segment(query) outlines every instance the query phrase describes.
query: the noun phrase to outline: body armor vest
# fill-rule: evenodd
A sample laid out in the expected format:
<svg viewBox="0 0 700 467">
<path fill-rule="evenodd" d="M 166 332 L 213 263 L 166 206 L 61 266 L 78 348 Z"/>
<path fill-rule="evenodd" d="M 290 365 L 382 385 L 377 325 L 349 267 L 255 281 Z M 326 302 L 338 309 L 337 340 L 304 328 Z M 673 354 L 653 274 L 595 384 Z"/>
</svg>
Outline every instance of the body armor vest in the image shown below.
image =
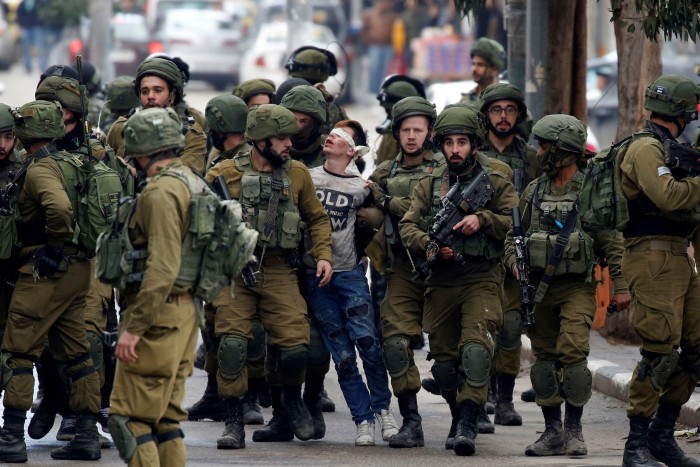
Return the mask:
<svg viewBox="0 0 700 467">
<path fill-rule="evenodd" d="M 554 248 L 557 237 L 567 218 L 576 208 L 579 190 L 570 190 L 563 195 L 557 196 L 552 193 L 552 179 L 546 175 L 542 175 L 538 180 L 530 201 L 532 206 L 530 225 L 525 236 L 525 241 L 529 254 L 530 267 L 536 270 L 544 271 Z M 570 235 L 561 260 L 555 269 L 554 276 L 566 274 L 588 274 L 594 265 L 593 240 L 581 227 L 581 221 L 580 216 L 576 218 L 575 226 Z M 583 181 L 583 176 L 582 172 L 577 172 L 570 183 L 580 188 Z"/>
<path fill-rule="evenodd" d="M 511 144 L 511 151 L 509 152 L 500 153 L 495 147 L 488 143 L 482 146 L 479 150 L 491 158 L 494 158 L 507 164 L 514 171 L 519 168 L 522 175 L 522 188 L 526 187 L 532 180 L 528 175 L 527 170 L 529 166 L 527 159 L 526 144 L 517 137 L 516 136 Z"/>
<path fill-rule="evenodd" d="M 282 186 L 278 203 L 274 230 L 268 240 L 263 234 L 269 201 L 273 191 L 273 173 L 261 173 L 253 169 L 249 153 L 235 157 L 235 164 L 238 170 L 244 173 L 241 178 L 241 188 L 239 201 L 243 209 L 243 217 L 250 228 L 257 230 L 260 234 L 257 243 L 258 247 L 263 247 L 266 243 L 268 248 L 277 248 L 291 250 L 297 248 L 302 238 L 301 232 L 302 223 L 299 211 L 294 203 L 288 171 L 292 161 L 287 161 L 282 167 Z"/>
</svg>

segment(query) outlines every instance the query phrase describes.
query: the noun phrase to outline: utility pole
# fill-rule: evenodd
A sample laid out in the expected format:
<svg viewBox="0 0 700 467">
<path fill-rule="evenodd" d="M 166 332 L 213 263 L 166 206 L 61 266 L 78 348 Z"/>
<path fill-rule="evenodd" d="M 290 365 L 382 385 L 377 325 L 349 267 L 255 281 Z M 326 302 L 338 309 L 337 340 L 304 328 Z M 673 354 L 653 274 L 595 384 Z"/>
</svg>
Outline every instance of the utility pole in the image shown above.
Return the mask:
<svg viewBox="0 0 700 467">
<path fill-rule="evenodd" d="M 88 43 L 90 62 L 101 72 L 103 84 L 109 82 L 114 78 L 114 72 L 110 61 L 108 52 L 109 48 L 111 28 L 110 27 L 110 19 L 112 15 L 112 2 L 109 0 L 93 0 L 90 2 L 89 12 L 91 20 L 90 27 L 90 43 Z"/>
<path fill-rule="evenodd" d="M 548 42 L 549 0 L 527 0 L 527 30 L 526 41 L 525 90 L 526 104 L 536 122 L 544 116 L 545 95 Z"/>
<path fill-rule="evenodd" d="M 508 39 L 507 63 L 508 73 L 508 82 L 516 86 L 524 92 L 525 86 L 526 50 L 526 0 L 506 0 L 505 13 L 505 20 Z"/>
</svg>

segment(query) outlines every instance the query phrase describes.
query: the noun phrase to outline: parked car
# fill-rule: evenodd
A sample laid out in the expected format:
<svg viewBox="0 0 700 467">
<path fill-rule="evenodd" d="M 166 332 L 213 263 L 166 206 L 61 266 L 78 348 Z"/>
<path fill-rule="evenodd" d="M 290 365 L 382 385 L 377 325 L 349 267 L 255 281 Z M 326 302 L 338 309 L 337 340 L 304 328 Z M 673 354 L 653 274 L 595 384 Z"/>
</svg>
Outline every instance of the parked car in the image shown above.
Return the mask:
<svg viewBox="0 0 700 467">
<path fill-rule="evenodd" d="M 139 64 L 149 55 L 162 49 L 160 44 L 151 40 L 143 15 L 119 13 L 113 16 L 110 22 L 112 29 L 112 45 L 109 52 L 109 59 L 114 68 L 115 76 L 134 75 Z"/>
<path fill-rule="evenodd" d="M 237 15 L 218 10 L 194 9 L 174 9 L 166 13 L 161 27 L 154 36 L 162 45 L 164 52 L 171 56 L 179 56 L 189 65 L 191 80 L 205 80 L 219 90 L 224 90 L 228 86 L 237 82 L 241 58 L 239 46 L 243 38 L 242 29 L 242 18 Z"/>
<path fill-rule="evenodd" d="M 201 9 L 205 10 L 220 9 L 221 5 L 221 0 L 146 0 L 144 7 L 144 12 L 146 19 L 146 23 L 149 30 L 154 31 L 160 29 L 168 11 L 179 9 Z"/>
<path fill-rule="evenodd" d="M 243 55 L 239 72 L 241 82 L 252 79 L 261 78 L 271 79 L 278 85 L 288 78 L 288 72 L 284 67 L 289 57 L 287 42 L 288 23 L 282 21 L 276 21 L 262 25 L 254 41 Z M 299 25 L 295 23 L 294 27 L 298 29 L 295 35 L 299 40 L 299 45 L 311 45 L 327 49 L 335 55 L 338 67 L 338 72 L 335 77 L 330 77 L 325 83 L 326 88 L 332 95 L 340 91 L 340 84 L 346 80 L 346 61 L 341 49 L 336 42 L 336 37 L 329 28 L 315 24 Z"/>
<path fill-rule="evenodd" d="M 311 21 L 316 24 L 328 27 L 333 33 L 339 42 L 344 42 L 349 30 L 349 23 L 344 11 L 339 0 L 308 0 L 304 3 L 311 9 Z M 274 21 L 282 21 L 286 19 L 287 0 L 259 0 L 257 3 L 258 11 L 256 19 L 256 23 L 260 25 Z"/>
</svg>

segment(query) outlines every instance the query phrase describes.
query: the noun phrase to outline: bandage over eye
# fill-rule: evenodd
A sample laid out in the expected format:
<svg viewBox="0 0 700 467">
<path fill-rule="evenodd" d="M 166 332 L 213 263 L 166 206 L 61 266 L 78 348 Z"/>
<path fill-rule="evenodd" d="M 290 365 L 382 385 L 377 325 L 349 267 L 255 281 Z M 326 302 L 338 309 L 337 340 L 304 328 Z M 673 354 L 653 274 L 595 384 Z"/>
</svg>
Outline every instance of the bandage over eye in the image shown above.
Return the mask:
<svg viewBox="0 0 700 467">
<path fill-rule="evenodd" d="M 353 159 L 354 160 L 363 156 L 369 152 L 370 148 L 367 146 L 361 146 L 363 145 L 356 146 L 352 137 L 349 133 L 342 128 L 335 128 L 331 130 L 331 134 L 333 134 L 339 137 L 345 141 L 349 145 L 351 149 L 357 151 Z"/>
</svg>

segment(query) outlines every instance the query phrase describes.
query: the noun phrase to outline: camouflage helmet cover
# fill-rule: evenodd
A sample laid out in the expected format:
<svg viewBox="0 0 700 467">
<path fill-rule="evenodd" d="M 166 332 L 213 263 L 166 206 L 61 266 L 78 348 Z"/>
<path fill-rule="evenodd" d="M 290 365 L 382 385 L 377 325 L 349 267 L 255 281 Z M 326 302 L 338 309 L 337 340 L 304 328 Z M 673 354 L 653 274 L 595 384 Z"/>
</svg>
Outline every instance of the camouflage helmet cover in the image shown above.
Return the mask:
<svg viewBox="0 0 700 467">
<path fill-rule="evenodd" d="M 140 85 L 141 79 L 145 76 L 153 75 L 161 78 L 170 84 L 176 95 L 175 103 L 179 102 L 184 95 L 184 82 L 185 78 L 183 73 L 173 61 L 163 58 L 155 57 L 144 60 L 138 67 L 136 73 L 136 77 L 134 81 L 134 91 L 137 97 L 140 97 Z"/>
<path fill-rule="evenodd" d="M 527 108 L 522 91 L 515 85 L 507 83 L 495 83 L 488 86 L 481 94 L 481 112 L 486 114 L 492 103 L 501 100 L 511 100 L 517 104 L 519 113 L 520 113 L 518 121 L 521 122 L 526 118 L 527 112 Z"/>
<path fill-rule="evenodd" d="M 393 74 L 385 78 L 380 87 L 377 98 L 381 105 L 389 112 L 395 103 L 406 97 L 413 96 L 419 96 L 425 98 L 426 96 L 424 84 L 420 81 L 405 75 Z"/>
<path fill-rule="evenodd" d="M 429 128 L 432 128 L 437 117 L 435 106 L 424 98 L 417 96 L 409 96 L 399 101 L 393 106 L 391 115 L 392 123 L 392 132 L 396 138 L 400 129 L 401 121 L 408 117 L 415 116 L 423 116 L 429 119 Z"/>
<path fill-rule="evenodd" d="M 185 139 L 182 133 L 182 122 L 176 112 L 170 108 L 148 108 L 135 113 L 127 121 L 122 131 L 125 149 L 125 155 L 130 158 L 143 156 L 145 157 L 152 156 L 169 149 L 182 149 L 185 143 Z"/>
<path fill-rule="evenodd" d="M 505 68 L 506 58 L 506 53 L 502 45 L 496 41 L 488 38 L 482 37 L 477 40 L 472 46 L 470 52 L 470 56 L 479 56 L 487 60 L 496 68 L 500 71 Z"/>
<path fill-rule="evenodd" d="M 0 132 L 4 132 L 12 129 L 12 128 L 15 123 L 14 119 L 11 113 L 11 107 L 6 104 L 0 103 Z"/>
<path fill-rule="evenodd" d="M 293 88 L 287 92 L 281 100 L 280 105 L 292 111 L 300 112 L 309 115 L 322 124 L 327 123 L 327 104 L 321 91 L 314 87 L 309 85 L 301 85 Z"/>
<path fill-rule="evenodd" d="M 275 98 L 276 87 L 274 82 L 268 79 L 253 79 L 242 82 L 232 90 L 232 95 L 238 97 L 247 103 L 250 98 L 258 94 L 265 94 L 270 96 L 271 101 Z"/>
<path fill-rule="evenodd" d="M 436 144 L 441 145 L 444 137 L 451 134 L 467 134 L 475 137 L 478 145 L 483 141 L 485 136 L 484 119 L 482 114 L 472 107 L 461 104 L 447 106 L 438 116 L 434 126 L 435 135 L 433 139 Z"/>
<path fill-rule="evenodd" d="M 248 112 L 248 108 L 242 99 L 233 95 L 227 94 L 214 97 L 207 104 L 205 111 L 205 117 L 209 126 L 212 131 L 224 133 L 238 133 L 243 134 L 245 131 Z"/>
<path fill-rule="evenodd" d="M 264 104 L 254 108 L 249 111 L 246 125 L 245 138 L 251 141 L 258 141 L 273 137 L 292 135 L 298 132 L 297 120 L 294 114 L 289 110 L 279 105 L 271 104 Z"/>
<path fill-rule="evenodd" d="M 562 114 L 554 114 L 545 116 L 536 123 L 533 128 L 533 133 L 536 139 L 545 142 L 551 143 L 555 148 L 564 150 L 575 153 L 584 153 L 586 149 L 587 130 L 585 125 L 578 119 L 570 115 Z"/>
<path fill-rule="evenodd" d="M 700 87 L 691 80 L 685 77 L 674 75 L 662 75 L 646 88 L 644 102 L 644 108 L 658 114 L 674 117 L 683 117 L 685 122 L 687 123 L 698 119 L 698 104 L 700 96 Z"/>
<path fill-rule="evenodd" d="M 19 108 L 14 117 L 14 132 L 17 137 L 22 140 L 48 140 L 56 138 L 62 138 L 65 134 L 65 128 L 63 120 L 63 113 L 60 103 L 56 101 L 51 101 L 37 100 L 28 103 Z"/>
<path fill-rule="evenodd" d="M 81 93 L 78 81 L 72 78 L 53 76 L 48 76 L 39 84 L 35 92 L 35 99 L 47 101 L 56 101 L 60 102 L 61 106 L 73 112 L 83 115 L 87 113 L 83 107 L 81 101 Z"/>
<path fill-rule="evenodd" d="M 129 110 L 140 106 L 140 100 L 133 94 L 134 78 L 127 76 L 121 76 L 116 78 L 107 86 L 106 91 L 107 106 L 114 111 Z"/>
<path fill-rule="evenodd" d="M 312 84 L 325 82 L 329 76 L 335 76 L 337 73 L 337 61 L 334 54 L 330 51 L 313 46 L 303 46 L 294 51 L 285 65 L 291 76 L 308 80 Z"/>
</svg>

